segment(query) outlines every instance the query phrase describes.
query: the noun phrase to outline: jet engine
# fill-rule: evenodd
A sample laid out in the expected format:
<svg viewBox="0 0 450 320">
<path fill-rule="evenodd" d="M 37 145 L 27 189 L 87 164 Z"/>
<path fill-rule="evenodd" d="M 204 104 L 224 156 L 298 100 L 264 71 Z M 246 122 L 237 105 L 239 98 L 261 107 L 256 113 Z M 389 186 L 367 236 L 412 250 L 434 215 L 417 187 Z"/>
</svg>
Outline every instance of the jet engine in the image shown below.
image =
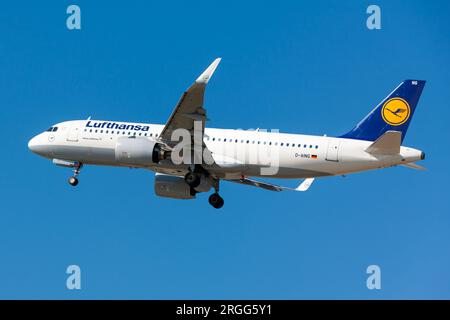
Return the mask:
<svg viewBox="0 0 450 320">
<path fill-rule="evenodd" d="M 170 175 L 159 173 L 155 174 L 154 188 L 156 195 L 163 197 L 173 198 L 180 199 L 191 199 L 195 198 L 195 192 L 191 193 L 191 188 L 185 181 L 184 177 Z"/>
<path fill-rule="evenodd" d="M 162 150 L 161 145 L 155 141 L 147 138 L 131 136 L 132 137 L 122 137 L 118 138 L 115 149 L 115 157 L 116 161 L 124 164 L 135 165 L 146 165 L 157 164 L 160 160 L 164 159 L 164 150 Z"/>
<path fill-rule="evenodd" d="M 190 187 L 186 182 L 184 177 L 165 174 L 160 173 L 156 173 L 154 186 L 155 192 L 158 196 L 165 197 L 181 199 L 190 199 L 195 198 L 195 194 L 199 192 L 208 192 L 211 188 L 213 184 L 211 178 L 203 175 L 201 176 L 199 185 L 194 188 Z"/>
</svg>

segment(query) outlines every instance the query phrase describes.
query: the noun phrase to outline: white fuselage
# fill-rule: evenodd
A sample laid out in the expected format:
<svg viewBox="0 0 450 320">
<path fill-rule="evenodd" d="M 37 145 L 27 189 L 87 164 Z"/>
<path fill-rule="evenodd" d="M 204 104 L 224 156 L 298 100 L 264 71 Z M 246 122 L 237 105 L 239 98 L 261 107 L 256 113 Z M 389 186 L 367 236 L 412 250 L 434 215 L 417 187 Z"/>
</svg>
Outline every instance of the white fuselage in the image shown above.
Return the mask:
<svg viewBox="0 0 450 320">
<path fill-rule="evenodd" d="M 402 146 L 398 155 L 375 156 L 365 151 L 372 141 L 366 141 L 331 137 L 294 134 L 286 134 L 274 132 L 206 128 L 203 141 L 212 154 L 215 164 L 208 166 L 208 171 L 219 178 L 237 178 L 243 176 L 260 176 L 278 178 L 305 178 L 345 174 L 419 161 L 423 155 L 420 150 Z M 125 136 L 135 136 L 140 138 L 157 140 L 163 126 L 154 124 L 114 122 L 108 121 L 77 120 L 64 122 L 55 125 L 58 129 L 53 132 L 43 132 L 29 141 L 29 149 L 47 158 L 81 162 L 85 164 L 119 166 L 131 166 L 117 160 L 115 152 L 118 138 Z M 175 165 L 169 161 L 163 161 L 157 164 L 137 164 L 132 167 L 143 167 L 158 172 L 182 175 L 186 169 Z M 93 128 L 93 123 L 105 125 Z"/>
</svg>

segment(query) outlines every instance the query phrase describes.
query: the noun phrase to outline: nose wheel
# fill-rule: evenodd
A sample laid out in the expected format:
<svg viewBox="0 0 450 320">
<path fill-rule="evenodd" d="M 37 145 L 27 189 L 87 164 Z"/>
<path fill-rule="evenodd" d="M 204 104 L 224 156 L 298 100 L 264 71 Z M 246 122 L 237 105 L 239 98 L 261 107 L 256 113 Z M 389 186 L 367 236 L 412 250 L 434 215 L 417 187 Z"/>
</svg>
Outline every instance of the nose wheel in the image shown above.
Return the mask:
<svg viewBox="0 0 450 320">
<path fill-rule="evenodd" d="M 71 186 L 76 186 L 78 183 L 78 179 L 74 176 L 73 176 L 69 178 L 68 181 Z"/>
<path fill-rule="evenodd" d="M 73 174 L 74 172 L 73 176 L 68 179 L 68 183 L 72 186 L 74 187 L 78 185 L 78 181 L 79 182 L 77 177 L 81 171 L 82 165 L 80 162 L 78 165 L 74 167 Z"/>
</svg>

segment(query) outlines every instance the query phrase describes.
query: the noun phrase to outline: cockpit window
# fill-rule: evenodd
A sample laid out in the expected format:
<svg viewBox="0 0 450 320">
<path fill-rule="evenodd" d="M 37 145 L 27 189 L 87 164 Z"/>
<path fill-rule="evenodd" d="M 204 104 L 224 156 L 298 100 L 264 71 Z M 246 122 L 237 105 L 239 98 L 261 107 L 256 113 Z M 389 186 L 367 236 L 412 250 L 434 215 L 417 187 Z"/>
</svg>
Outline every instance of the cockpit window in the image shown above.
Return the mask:
<svg viewBox="0 0 450 320">
<path fill-rule="evenodd" d="M 50 127 L 50 128 L 45 131 L 47 132 L 56 132 L 58 129 L 58 127 Z"/>
</svg>

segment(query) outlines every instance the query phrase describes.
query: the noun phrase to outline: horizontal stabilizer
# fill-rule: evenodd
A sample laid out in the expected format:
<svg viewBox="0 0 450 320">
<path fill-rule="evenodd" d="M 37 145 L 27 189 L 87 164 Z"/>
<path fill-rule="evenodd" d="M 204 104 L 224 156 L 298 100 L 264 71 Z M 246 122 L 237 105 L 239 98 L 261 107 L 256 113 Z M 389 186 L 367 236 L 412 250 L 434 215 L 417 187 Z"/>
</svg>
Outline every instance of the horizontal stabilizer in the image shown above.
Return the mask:
<svg viewBox="0 0 450 320">
<path fill-rule="evenodd" d="M 382 155 L 395 155 L 400 153 L 400 149 L 402 137 L 402 133 L 399 131 L 387 131 L 368 147 L 365 151 L 371 154 Z"/>
<path fill-rule="evenodd" d="M 424 171 L 428 169 L 424 167 L 414 163 L 405 163 L 407 164 L 403 164 L 401 165 L 408 168 Z"/>
</svg>

